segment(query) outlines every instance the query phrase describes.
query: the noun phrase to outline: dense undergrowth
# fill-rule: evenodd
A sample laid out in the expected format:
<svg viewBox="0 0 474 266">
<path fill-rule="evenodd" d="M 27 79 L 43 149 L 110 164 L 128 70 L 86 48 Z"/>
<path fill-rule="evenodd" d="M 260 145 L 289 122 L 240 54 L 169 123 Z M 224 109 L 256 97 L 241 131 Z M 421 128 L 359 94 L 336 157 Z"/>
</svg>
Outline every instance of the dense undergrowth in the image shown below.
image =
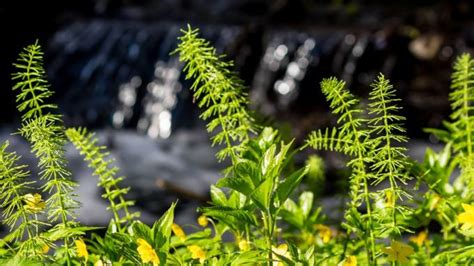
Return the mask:
<svg viewBox="0 0 474 266">
<path fill-rule="evenodd" d="M 212 143 L 221 147 L 216 159 L 232 162 L 217 183 L 210 188 L 211 202 L 200 208 L 199 229 L 188 235 L 173 220 L 175 204 L 152 226 L 140 222 L 139 215 L 130 210 L 134 203 L 126 198 L 129 188 L 120 187 L 121 177 L 104 147 L 99 146 L 93 134 L 82 128 L 65 128 L 55 105 L 49 102 L 52 93 L 45 78 L 40 46 L 36 43 L 25 48 L 15 65 L 17 72 L 13 76 L 19 111 L 22 115 L 22 126 L 17 132 L 30 143 L 32 152 L 38 158 L 39 176 L 30 177 L 28 166 L 19 164 L 20 156 L 9 149 L 7 141 L 0 146 L 0 194 L 3 223 L 10 228 L 9 234 L 0 240 L 0 263 L 10 265 L 64 264 L 69 265 L 188 265 L 192 264 L 215 265 L 415 265 L 472 265 L 474 261 L 474 106 L 474 61 L 469 54 L 461 55 L 454 64 L 450 99 L 453 113 L 442 129 L 426 129 L 446 144 L 440 152 L 427 149 L 424 162 L 417 162 L 407 157 L 406 143 L 408 139 L 403 124 L 405 118 L 400 115 L 396 91 L 381 73 L 373 83 L 367 106 L 346 89 L 344 81 L 333 78 L 324 79 L 320 86 L 337 120 L 335 127 L 313 131 L 300 148 L 291 141 L 283 141 L 277 129 L 256 124 L 247 108 L 247 97 L 243 83 L 231 69 L 232 63 L 225 61 L 208 42 L 198 37 L 198 30 L 189 27 L 182 33 L 175 53 L 185 65 L 186 78 L 193 80 L 192 93 L 202 111 L 201 118 L 206 120 Z M 311 157 L 308 164 L 299 168 L 293 162 L 293 156 L 304 149 L 338 151 L 346 156 L 349 171 L 347 200 L 343 219 L 335 224 L 323 215 L 325 206 L 316 205 L 319 194 L 300 184 L 302 180 L 322 171 L 319 159 Z M 74 212 L 79 206 L 74 191 L 77 185 L 71 177 L 64 154 L 64 144 L 71 141 L 93 170 L 113 217 L 105 234 L 98 235 L 95 228 L 81 225 Z"/>
</svg>

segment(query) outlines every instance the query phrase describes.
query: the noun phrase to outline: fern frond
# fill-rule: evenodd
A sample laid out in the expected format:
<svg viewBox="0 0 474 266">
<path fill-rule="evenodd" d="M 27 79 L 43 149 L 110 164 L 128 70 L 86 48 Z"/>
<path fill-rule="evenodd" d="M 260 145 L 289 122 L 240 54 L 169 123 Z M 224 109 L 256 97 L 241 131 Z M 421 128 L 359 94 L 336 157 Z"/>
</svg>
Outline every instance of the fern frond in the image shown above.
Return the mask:
<svg viewBox="0 0 474 266">
<path fill-rule="evenodd" d="M 85 128 L 71 128 L 66 131 L 66 134 L 69 139 L 84 157 L 85 161 L 89 162 L 89 167 L 94 169 L 94 175 L 98 176 L 99 180 L 98 185 L 104 188 L 105 192 L 102 197 L 108 200 L 110 205 L 109 208 L 112 212 L 114 216 L 114 223 L 120 231 L 122 228 L 122 224 L 126 224 L 132 222 L 135 218 L 139 217 L 139 213 L 130 213 L 129 208 L 135 203 L 124 198 L 130 188 L 120 188 L 119 184 L 125 177 L 117 177 L 119 169 L 116 167 L 112 166 L 112 160 L 107 158 L 110 154 L 105 151 L 105 147 L 97 145 L 98 140 L 95 138 L 93 133 L 88 133 Z"/>
<path fill-rule="evenodd" d="M 253 120 L 246 108 L 248 102 L 245 91 L 245 87 L 242 80 L 238 78 L 236 74 L 230 70 L 233 66 L 233 62 L 225 62 L 222 55 L 218 55 L 215 50 L 208 41 L 198 37 L 199 31 L 188 26 L 188 30 L 182 30 L 183 34 L 179 39 L 178 48 L 172 53 L 179 53 L 180 60 L 186 63 L 183 71 L 187 72 L 186 79 L 194 79 L 191 89 L 194 93 L 194 97 L 198 102 L 199 107 L 203 109 L 201 118 L 208 121 L 207 129 L 209 133 L 216 133 L 211 139 L 214 146 L 224 144 L 226 146 L 216 154 L 219 161 L 229 157 L 235 162 L 243 150 L 243 146 L 249 139 L 249 133 L 254 132 Z"/>
<path fill-rule="evenodd" d="M 406 164 L 406 148 L 399 145 L 408 141 L 405 130 L 402 123 L 406 118 L 396 114 L 400 108 L 396 104 L 400 99 L 395 98 L 395 91 L 389 81 L 381 73 L 375 82 L 370 86 L 373 88 L 369 95 L 369 114 L 374 116 L 369 120 L 369 126 L 371 129 L 371 134 L 375 143 L 372 153 L 373 161 L 372 169 L 376 171 L 377 175 L 375 182 L 377 184 L 388 178 L 395 187 L 398 181 L 404 183 L 409 178 L 403 174 Z"/>
<path fill-rule="evenodd" d="M 352 169 L 352 176 L 350 181 L 351 185 L 351 196 L 353 200 L 351 204 L 355 207 L 360 205 L 358 194 L 363 180 L 367 180 L 369 176 L 365 166 L 367 159 L 366 155 L 367 151 L 367 139 L 369 135 L 369 131 L 365 127 L 368 120 L 362 117 L 363 111 L 358 106 L 360 101 L 345 88 L 345 82 L 334 78 L 324 79 L 321 83 L 321 88 L 323 93 L 329 102 L 332 112 L 340 117 L 337 119 L 339 134 L 337 135 L 341 136 L 343 141 L 352 144 L 347 147 L 346 153 L 354 155 L 352 160 L 348 164 Z"/>
<path fill-rule="evenodd" d="M 70 229 L 76 226 L 74 211 L 80 205 L 75 199 L 73 192 L 77 184 L 70 179 L 71 175 L 66 166 L 64 147 L 66 140 L 61 116 L 53 113 L 57 107 L 47 102 L 53 93 L 49 90 L 42 62 L 42 54 L 40 44 L 36 43 L 25 48 L 15 65 L 18 72 L 12 75 L 16 84 L 12 89 L 17 92 L 17 108 L 22 113 L 22 127 L 19 132 L 31 145 L 32 151 L 39 160 L 40 178 L 46 181 L 41 190 L 51 195 L 45 202 L 48 209 L 48 220 L 52 222 L 60 221 L 63 228 Z M 66 250 L 66 259 L 69 263 L 69 257 L 72 252 L 69 247 L 71 241 L 74 235 L 64 234 L 64 246 Z"/>
<path fill-rule="evenodd" d="M 463 179 L 465 179 L 471 189 L 474 189 L 474 108 L 473 104 L 474 100 L 474 61 L 470 55 L 466 53 L 459 57 L 454 64 L 454 70 L 452 74 L 452 80 L 450 96 L 451 106 L 452 110 L 450 128 L 453 146 L 454 150 L 460 154 L 462 158 L 461 162 L 462 174 Z"/>
<path fill-rule="evenodd" d="M 307 145 L 308 145 L 314 149 L 319 150 L 323 150 L 341 152 L 347 155 L 355 155 L 353 154 L 349 154 L 350 147 L 352 142 L 347 140 L 341 133 L 337 128 L 327 128 L 323 131 L 319 130 L 311 132 L 306 141 Z"/>
<path fill-rule="evenodd" d="M 42 226 L 47 224 L 38 220 L 36 215 L 34 215 L 25 208 L 24 195 L 32 189 L 31 185 L 35 183 L 34 181 L 26 181 L 25 179 L 30 175 L 29 171 L 25 170 L 26 165 L 18 165 L 17 163 L 20 158 L 16 153 L 6 151 L 9 144 L 6 142 L 0 146 L 0 208 L 3 208 L 2 215 L 3 217 L 2 222 L 10 228 L 9 238 L 18 243 L 22 242 L 18 251 L 19 256 L 24 257 L 34 257 L 43 255 L 38 251 L 44 242 L 38 234 L 38 227 Z M 27 241 L 31 245 L 24 245 Z"/>
<path fill-rule="evenodd" d="M 19 90 L 19 91 L 16 97 L 17 108 L 20 112 L 24 112 L 21 119 L 24 121 L 28 119 L 39 117 L 50 112 L 55 109 L 57 109 L 57 105 L 45 103 L 54 94 L 49 88 L 48 83 L 45 78 L 45 72 L 42 61 L 43 53 L 40 46 L 36 40 L 35 44 L 29 45 L 19 55 L 19 59 L 14 65 L 18 72 L 13 74 L 12 79 L 16 83 L 13 88 L 14 91 Z"/>
<path fill-rule="evenodd" d="M 344 142 L 350 144 L 346 146 L 345 153 L 353 155 L 348 164 L 352 171 L 350 179 L 350 193 L 351 199 L 350 206 L 346 212 L 347 227 L 349 231 L 355 229 L 360 238 L 366 239 L 367 253 L 367 257 L 371 264 L 375 264 L 375 258 L 376 254 L 375 247 L 375 237 L 373 227 L 372 206 L 369 194 L 368 185 L 368 180 L 373 177 L 368 170 L 366 165 L 370 162 L 370 157 L 366 155 L 372 145 L 369 140 L 370 131 L 366 128 L 367 124 L 367 119 L 363 117 L 363 110 L 359 107 L 359 100 L 346 89 L 344 81 L 338 80 L 335 78 L 324 79 L 321 83 L 321 88 L 323 93 L 329 102 L 332 113 L 338 115 L 338 137 Z M 357 214 L 357 209 L 363 202 L 366 205 L 367 213 L 363 215 Z"/>
<path fill-rule="evenodd" d="M 406 170 L 407 163 L 405 154 L 408 149 L 398 145 L 407 142 L 406 131 L 403 127 L 402 123 L 406 118 L 397 114 L 398 110 L 402 109 L 395 104 L 401 99 L 395 98 L 395 91 L 393 87 L 381 73 L 377 79 L 371 86 L 372 90 L 369 95 L 369 114 L 373 116 L 369 121 L 373 145 L 373 149 L 369 154 L 372 158 L 373 163 L 370 168 L 374 171 L 374 184 L 378 184 L 384 181 L 388 180 L 390 185 L 390 189 L 379 191 L 379 197 L 386 201 L 390 215 L 388 219 L 385 214 L 380 214 L 380 219 L 382 232 L 387 231 L 394 232 L 395 236 L 400 236 L 403 229 L 397 221 L 397 215 L 409 213 L 403 206 L 397 206 L 397 200 L 402 199 L 402 195 L 408 195 L 399 187 L 399 183 L 405 184 L 409 177 Z M 389 225 L 383 222 L 389 220 Z"/>
</svg>

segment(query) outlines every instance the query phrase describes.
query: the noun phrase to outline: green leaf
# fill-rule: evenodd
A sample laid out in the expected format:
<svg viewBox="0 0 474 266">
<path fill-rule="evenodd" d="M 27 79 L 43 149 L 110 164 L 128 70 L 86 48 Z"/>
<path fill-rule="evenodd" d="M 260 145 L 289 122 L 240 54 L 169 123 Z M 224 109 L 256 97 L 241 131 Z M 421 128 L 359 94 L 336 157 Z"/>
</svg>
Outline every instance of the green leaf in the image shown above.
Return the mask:
<svg viewBox="0 0 474 266">
<path fill-rule="evenodd" d="M 260 149 L 265 150 L 274 143 L 276 142 L 278 134 L 278 131 L 270 127 L 265 127 L 262 131 L 259 137 L 258 144 L 260 148 Z"/>
<path fill-rule="evenodd" d="M 231 190 L 230 195 L 228 202 L 228 207 L 234 208 L 235 209 L 239 209 L 244 207 L 246 200 L 247 197 L 241 193 L 237 191 L 232 191 Z"/>
<path fill-rule="evenodd" d="M 230 265 L 232 266 L 247 265 L 259 265 L 259 263 L 263 263 L 267 260 L 265 256 L 259 251 L 252 250 L 250 251 L 242 252 L 234 258 L 233 259 Z"/>
<path fill-rule="evenodd" d="M 153 243 L 153 239 L 154 237 L 151 229 L 145 224 L 140 221 L 135 221 L 132 225 L 134 236 L 135 234 L 136 238 L 141 238 L 145 240 L 149 243 Z"/>
<path fill-rule="evenodd" d="M 65 228 L 63 224 L 58 224 L 43 235 L 50 241 L 56 241 L 62 239 L 66 237 L 72 237 L 85 235 L 85 232 L 93 230 L 102 229 L 101 227 L 89 227 L 85 226 L 75 227 L 66 227 Z"/>
<path fill-rule="evenodd" d="M 223 178 L 219 179 L 216 185 L 219 187 L 225 187 L 233 189 L 247 196 L 248 196 L 253 192 L 254 188 L 253 183 L 247 179 L 249 178 L 233 177 L 225 177 L 227 178 Z"/>
<path fill-rule="evenodd" d="M 304 167 L 293 173 L 288 177 L 280 184 L 279 184 L 276 192 L 278 197 L 279 204 L 281 204 L 285 202 L 285 201 L 290 195 L 296 187 L 301 181 L 303 177 L 307 172 L 307 167 Z"/>
<path fill-rule="evenodd" d="M 251 195 L 252 199 L 259 208 L 264 211 L 269 209 L 270 207 L 270 202 L 274 179 L 272 178 L 268 178 L 260 184 L 253 192 Z"/>
<path fill-rule="evenodd" d="M 171 235 L 171 227 L 173 223 L 174 217 L 174 211 L 176 204 L 177 203 L 173 203 L 171 206 L 159 220 L 155 222 L 151 230 L 153 231 L 154 239 L 154 246 L 156 250 L 164 248 L 167 249 L 167 247 L 169 243 L 169 239 Z"/>
<path fill-rule="evenodd" d="M 228 207 L 206 207 L 208 208 L 203 208 L 203 210 L 206 214 L 207 215 L 213 217 L 223 217 L 223 218 L 227 216 L 237 219 L 237 221 L 244 221 L 247 223 L 257 226 L 257 222 L 256 218 L 253 214 L 253 213 L 245 209 L 235 209 Z"/>
<path fill-rule="evenodd" d="M 304 191 L 300 196 L 298 202 L 298 204 L 304 217 L 307 218 L 312 209 L 314 197 L 313 193 L 309 191 Z"/>
<path fill-rule="evenodd" d="M 302 228 L 304 224 L 304 218 L 300 209 L 293 200 L 289 199 L 287 199 L 278 213 L 279 216 L 281 217 L 287 222 L 297 228 Z"/>
<path fill-rule="evenodd" d="M 262 178 L 262 174 L 259 170 L 257 163 L 251 160 L 247 160 L 243 159 L 243 160 L 235 165 L 234 170 L 234 176 L 237 178 L 241 178 L 245 179 L 246 182 L 251 183 L 253 188 L 252 189 L 256 186 L 261 183 Z"/>
<path fill-rule="evenodd" d="M 223 191 L 217 187 L 213 185 L 211 185 L 210 189 L 210 193 L 211 199 L 214 204 L 218 206 L 227 206 L 227 199 Z"/>
<path fill-rule="evenodd" d="M 275 161 L 274 161 L 276 149 L 276 145 L 275 144 L 271 145 L 269 149 L 265 152 L 261 166 L 262 175 L 266 177 L 267 173 L 271 171 L 275 166 Z"/>
</svg>

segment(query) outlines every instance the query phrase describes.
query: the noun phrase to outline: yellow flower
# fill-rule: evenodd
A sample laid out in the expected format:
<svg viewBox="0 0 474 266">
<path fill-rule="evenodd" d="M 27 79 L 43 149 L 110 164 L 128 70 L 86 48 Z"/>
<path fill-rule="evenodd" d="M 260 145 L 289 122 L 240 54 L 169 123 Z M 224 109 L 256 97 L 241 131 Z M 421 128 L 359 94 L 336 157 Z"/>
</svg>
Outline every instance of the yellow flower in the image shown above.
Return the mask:
<svg viewBox="0 0 474 266">
<path fill-rule="evenodd" d="M 177 224 L 173 223 L 171 227 L 171 228 L 173 232 L 180 240 L 184 241 L 186 239 L 186 235 L 181 227 Z"/>
<path fill-rule="evenodd" d="M 200 217 L 199 215 L 197 222 L 198 220 L 198 224 L 202 227 L 207 227 L 208 223 L 208 219 L 205 215 L 201 215 Z"/>
<path fill-rule="evenodd" d="M 438 206 L 441 201 L 441 197 L 439 195 L 435 194 L 431 200 L 430 203 L 429 210 L 432 211 L 438 207 Z"/>
<path fill-rule="evenodd" d="M 458 215 L 457 218 L 458 222 L 462 224 L 463 224 L 461 228 L 463 230 L 467 230 L 474 229 L 474 205 L 470 204 L 466 204 L 462 203 L 462 206 L 464 210 L 464 212 Z"/>
<path fill-rule="evenodd" d="M 316 224 L 315 226 L 318 231 L 319 231 L 319 235 L 323 242 L 324 243 L 328 243 L 330 240 L 332 236 L 332 234 L 331 229 L 327 226 L 320 224 Z"/>
<path fill-rule="evenodd" d="M 24 207 L 25 209 L 26 210 L 32 213 L 38 213 L 42 211 L 45 207 L 45 203 L 42 199 L 42 197 L 40 194 L 36 193 L 34 194 L 27 194 L 22 197 L 24 197 L 23 199 L 25 203 Z"/>
<path fill-rule="evenodd" d="M 47 244 L 46 244 L 42 246 L 42 252 L 43 254 L 47 254 L 49 252 L 50 248 Z"/>
<path fill-rule="evenodd" d="M 154 265 L 158 265 L 160 262 L 159 258 L 156 253 L 154 249 L 152 247 L 146 240 L 139 238 L 137 241 L 138 245 L 137 250 L 141 258 L 143 263 L 147 263 L 150 262 Z"/>
<path fill-rule="evenodd" d="M 381 250 L 388 255 L 388 260 L 391 261 L 397 261 L 401 263 L 408 263 L 409 261 L 407 257 L 414 253 L 414 249 L 410 246 L 400 242 L 393 240 L 390 247 L 385 247 Z"/>
<path fill-rule="evenodd" d="M 94 263 L 94 266 L 104 266 L 104 262 L 100 259 L 98 260 Z"/>
<path fill-rule="evenodd" d="M 342 261 L 337 265 L 339 266 L 357 266 L 357 258 L 355 256 L 351 255 L 349 256 L 348 256 Z"/>
<path fill-rule="evenodd" d="M 428 234 L 426 230 L 425 231 L 421 231 L 418 235 L 410 237 L 409 240 L 414 243 L 415 243 L 419 246 L 422 246 L 425 241 L 426 241 L 427 237 Z"/>
<path fill-rule="evenodd" d="M 395 201 L 393 192 L 390 190 L 386 190 L 385 194 L 386 198 L 386 206 L 390 208 L 393 208 L 395 204 Z"/>
<path fill-rule="evenodd" d="M 192 255 L 192 259 L 199 259 L 199 260 L 201 264 L 204 263 L 205 259 L 206 259 L 206 255 L 204 251 L 199 246 L 195 245 L 192 245 L 187 247 L 189 251 L 190 251 Z"/>
<path fill-rule="evenodd" d="M 79 257 L 83 257 L 87 260 L 89 255 L 87 249 L 87 247 L 83 239 L 79 239 L 75 240 L 75 241 L 77 252 L 77 256 Z"/>
<path fill-rule="evenodd" d="M 284 243 L 282 244 L 281 244 L 277 247 L 272 247 L 272 249 L 273 253 L 277 254 L 277 255 L 289 258 L 288 245 Z M 278 257 L 274 256 L 273 255 L 274 259 L 273 266 L 281 266 L 285 265 L 283 263 Z"/>
<path fill-rule="evenodd" d="M 241 251 L 248 251 L 250 248 L 249 242 L 247 240 L 243 239 L 242 238 L 239 242 L 238 240 L 238 246 Z"/>
</svg>

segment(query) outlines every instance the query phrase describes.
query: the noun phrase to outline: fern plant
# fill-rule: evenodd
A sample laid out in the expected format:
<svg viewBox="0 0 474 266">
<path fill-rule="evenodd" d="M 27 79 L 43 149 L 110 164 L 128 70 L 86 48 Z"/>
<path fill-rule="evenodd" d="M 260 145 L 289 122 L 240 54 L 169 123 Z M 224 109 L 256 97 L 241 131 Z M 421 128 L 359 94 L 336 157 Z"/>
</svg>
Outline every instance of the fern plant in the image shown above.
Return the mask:
<svg viewBox="0 0 474 266">
<path fill-rule="evenodd" d="M 462 193 L 469 201 L 473 199 L 474 195 L 474 154 L 474 117 L 473 113 L 474 109 L 473 105 L 474 97 L 474 59 L 468 54 L 462 54 L 456 61 L 454 65 L 454 70 L 452 76 L 450 99 L 452 112 L 450 117 L 452 122 L 445 121 L 444 123 L 446 130 L 434 129 L 428 129 L 427 132 L 433 133 L 441 140 L 451 145 L 453 150 L 458 156 L 457 162 L 461 168 L 462 173 L 457 181 L 458 185 L 465 184 L 467 189 Z"/>
<path fill-rule="evenodd" d="M 230 158 L 231 166 L 225 170 L 221 179 L 210 188 L 211 203 L 199 209 L 198 227 L 190 225 L 181 226 L 173 222 L 176 203 L 151 226 L 138 221 L 138 215 L 129 209 L 134 203 L 125 198 L 129 189 L 119 186 L 122 179 L 104 147 L 98 146 L 95 136 L 82 128 L 65 129 L 56 106 L 48 102 L 52 94 L 45 79 L 40 48 L 37 43 L 26 48 L 16 65 L 18 72 L 13 77 L 16 82 L 18 108 L 22 115 L 22 126 L 19 133 L 27 139 L 39 162 L 39 177 L 45 184 L 38 189 L 37 178 L 31 175 L 25 166 L 18 164 L 20 156 L 8 150 L 8 143 L 0 144 L 0 195 L 3 221 L 10 229 L 10 233 L 0 240 L 0 264 L 13 265 L 197 265 L 361 265 L 471 265 L 474 261 L 474 225 L 472 141 L 473 61 L 469 55 L 463 55 L 455 62 L 451 98 L 453 110 L 452 122 L 445 123 L 447 130 L 429 130 L 448 144 L 438 153 L 428 149 L 424 162 L 419 163 L 407 157 L 405 145 L 407 139 L 394 88 L 381 73 L 372 85 L 366 112 L 360 100 L 347 90 L 344 82 L 333 78 L 322 80 L 321 86 L 334 114 L 338 116 L 337 126 L 312 132 L 302 147 L 296 147 L 295 141 L 283 142 L 277 129 L 257 126 L 248 111 L 245 89 L 242 82 L 231 70 L 232 64 L 223 61 L 212 46 L 198 35 L 198 31 L 188 26 L 181 37 L 177 51 L 184 64 L 188 79 L 194 79 L 192 90 L 203 112 L 201 118 L 207 120 L 213 144 L 225 146 L 217 154 L 218 161 Z M 350 158 L 347 164 L 351 171 L 349 201 L 345 211 L 345 221 L 332 220 L 324 215 L 324 206 L 317 204 L 318 192 L 305 190 L 299 185 L 310 169 L 311 175 L 318 174 L 324 170 L 293 166 L 293 155 L 309 146 L 318 150 L 338 151 Z M 80 226 L 73 212 L 78 206 L 74 194 L 75 185 L 68 170 L 63 147 L 68 138 L 74 144 L 97 176 L 113 217 L 106 232 L 92 232 L 88 238 L 85 233 L 96 228 Z M 426 186 L 428 191 L 420 197 L 404 189 L 411 176 L 417 176 L 418 186 Z M 451 178 L 458 166 L 462 173 L 451 183 Z M 442 228 L 439 232 L 428 225 L 440 223 Z M 313 168 L 322 166 L 317 160 L 310 160 Z M 194 227 L 194 232 L 186 234 L 187 227 Z"/>
<path fill-rule="evenodd" d="M 242 80 L 238 78 L 236 74 L 230 70 L 234 63 L 222 61 L 223 57 L 216 54 L 216 50 L 212 47 L 208 41 L 198 37 L 198 29 L 193 29 L 188 25 L 187 30 L 183 30 L 183 35 L 179 38 L 180 42 L 177 49 L 173 53 L 179 54 L 180 60 L 186 63 L 184 70 L 186 73 L 186 79 L 195 79 L 190 89 L 194 92 L 194 97 L 198 102 L 198 106 L 204 109 L 201 116 L 204 120 L 208 120 L 207 129 L 209 133 L 216 132 L 212 139 L 213 145 L 217 145 L 224 144 L 225 147 L 216 154 L 220 161 L 228 157 L 236 164 L 245 144 L 249 139 L 249 133 L 254 132 L 253 120 L 246 108 L 247 101 L 244 84 Z"/>
<path fill-rule="evenodd" d="M 360 238 L 366 240 L 367 258 L 369 264 L 377 264 L 376 255 L 375 240 L 389 234 L 395 238 L 400 237 L 402 232 L 408 231 L 405 224 L 396 221 L 409 214 L 409 209 L 396 204 L 398 199 L 411 197 L 400 188 L 399 184 L 405 184 L 409 178 L 407 170 L 406 149 L 397 145 L 406 142 L 407 138 L 401 123 L 405 118 L 395 113 L 399 110 L 393 87 L 381 73 L 373 84 L 369 97 L 368 115 L 359 106 L 359 101 L 345 87 L 345 83 L 334 78 L 323 80 L 321 84 L 322 91 L 327 98 L 334 113 L 339 115 L 338 124 L 340 124 L 339 128 L 320 130 L 310 133 L 306 144 L 316 149 L 323 149 L 341 152 L 354 158 L 347 164 L 353 170 L 350 178 L 351 188 L 351 202 L 349 208 L 346 212 L 347 227 L 349 231 L 357 233 Z M 378 185 L 384 181 L 388 181 L 389 189 L 381 189 L 374 193 L 369 190 L 369 185 Z M 361 214 L 356 210 L 364 202 L 366 209 L 366 214 Z M 374 202 L 376 198 L 380 203 Z"/>
<path fill-rule="evenodd" d="M 66 141 L 61 116 L 53 113 L 57 109 L 56 105 L 47 102 L 53 93 L 48 87 L 42 62 L 43 53 L 37 42 L 27 47 L 20 55 L 18 62 L 14 64 L 18 71 L 12 76 L 16 84 L 12 89 L 17 92 L 17 108 L 22 114 L 22 126 L 19 132 L 28 140 L 32 147 L 32 151 L 38 159 L 41 179 L 45 181 L 41 191 L 50 195 L 46 202 L 48 213 L 48 220 L 52 222 L 61 221 L 56 226 L 50 229 L 50 233 L 64 240 L 65 257 L 69 264 L 72 253 L 70 246 L 74 237 L 83 233 L 81 230 L 74 230 L 78 226 L 74 212 L 80 205 L 76 200 L 73 192 L 77 184 L 71 180 L 71 174 L 67 168 L 64 153 L 64 145 Z"/>
<path fill-rule="evenodd" d="M 409 215 L 409 209 L 402 205 L 397 204 L 397 200 L 409 199 L 411 196 L 400 187 L 400 184 L 405 185 L 407 181 L 412 178 L 408 174 L 408 163 L 406 159 L 406 148 L 398 145 L 407 142 L 406 132 L 402 123 L 406 118 L 396 114 L 400 108 L 395 103 L 401 100 L 395 98 L 395 91 L 387 79 L 381 73 L 372 85 L 373 90 L 370 92 L 369 103 L 369 116 L 371 113 L 374 117 L 369 120 L 368 124 L 371 129 L 372 143 L 372 150 L 370 156 L 372 160 L 371 170 L 374 171 L 373 184 L 376 185 L 388 180 L 389 188 L 378 190 L 379 198 L 385 201 L 384 208 L 379 208 L 378 219 L 380 222 L 379 231 L 382 235 L 387 233 L 396 238 L 400 237 L 403 231 L 409 231 L 403 221 L 399 220 Z M 389 218 L 387 218 L 385 209 L 388 209 Z"/>
<path fill-rule="evenodd" d="M 332 78 L 322 80 L 321 85 L 322 91 L 330 103 L 330 107 L 335 115 L 340 115 L 337 121 L 340 126 L 336 129 L 326 129 L 324 135 L 321 130 L 311 133 L 308 138 L 307 144 L 314 148 L 325 148 L 331 150 L 341 151 L 354 158 L 347 164 L 353 170 L 350 179 L 350 193 L 351 200 L 349 208 L 346 212 L 347 228 L 348 232 L 358 233 L 358 237 L 366 242 L 368 264 L 375 264 L 375 255 L 376 257 L 374 226 L 373 208 L 369 192 L 369 181 L 373 177 L 368 168 L 368 163 L 372 163 L 372 158 L 367 155 L 374 143 L 369 140 L 370 132 L 367 126 L 367 120 L 363 115 L 363 111 L 359 106 L 359 100 L 352 95 L 345 87 L 345 82 Z M 365 204 L 367 211 L 365 215 L 361 215 L 357 209 L 363 203 Z"/>
<path fill-rule="evenodd" d="M 69 139 L 76 147 L 84 157 L 84 159 L 90 163 L 89 166 L 94 169 L 94 175 L 98 176 L 99 180 L 98 186 L 104 187 L 105 193 L 101 196 L 108 200 L 110 206 L 107 208 L 112 211 L 114 219 L 113 225 L 121 232 L 123 228 L 122 225 L 130 224 L 134 219 L 139 217 L 139 213 L 131 212 L 128 208 L 134 205 L 133 201 L 126 200 L 125 196 L 128 192 L 130 188 L 122 188 L 118 185 L 125 177 L 116 177 L 119 169 L 111 165 L 113 161 L 105 159 L 109 156 L 109 153 L 104 151 L 106 147 L 98 146 L 97 144 L 98 140 L 95 138 L 93 133 L 88 133 L 85 128 L 71 128 L 66 131 L 66 134 Z"/>
<path fill-rule="evenodd" d="M 31 187 L 35 182 L 26 180 L 30 173 L 25 169 L 27 165 L 18 165 L 19 156 L 15 153 L 7 151 L 8 145 L 8 141 L 0 146 L 0 198 L 1 202 L 0 206 L 3 210 L 4 223 L 9 226 L 10 232 L 6 239 L 22 243 L 17 247 L 13 247 L 17 250 L 18 258 L 23 258 L 27 257 L 34 258 L 43 255 L 41 251 L 43 247 L 52 245 L 48 240 L 39 234 L 39 227 L 49 225 L 39 220 L 37 215 L 41 213 L 44 209 L 44 203 L 42 200 L 34 202 L 28 205 L 26 199 L 33 194 L 26 194 L 31 191 Z M 25 206 L 30 206 L 35 208 L 25 208 Z"/>
</svg>

